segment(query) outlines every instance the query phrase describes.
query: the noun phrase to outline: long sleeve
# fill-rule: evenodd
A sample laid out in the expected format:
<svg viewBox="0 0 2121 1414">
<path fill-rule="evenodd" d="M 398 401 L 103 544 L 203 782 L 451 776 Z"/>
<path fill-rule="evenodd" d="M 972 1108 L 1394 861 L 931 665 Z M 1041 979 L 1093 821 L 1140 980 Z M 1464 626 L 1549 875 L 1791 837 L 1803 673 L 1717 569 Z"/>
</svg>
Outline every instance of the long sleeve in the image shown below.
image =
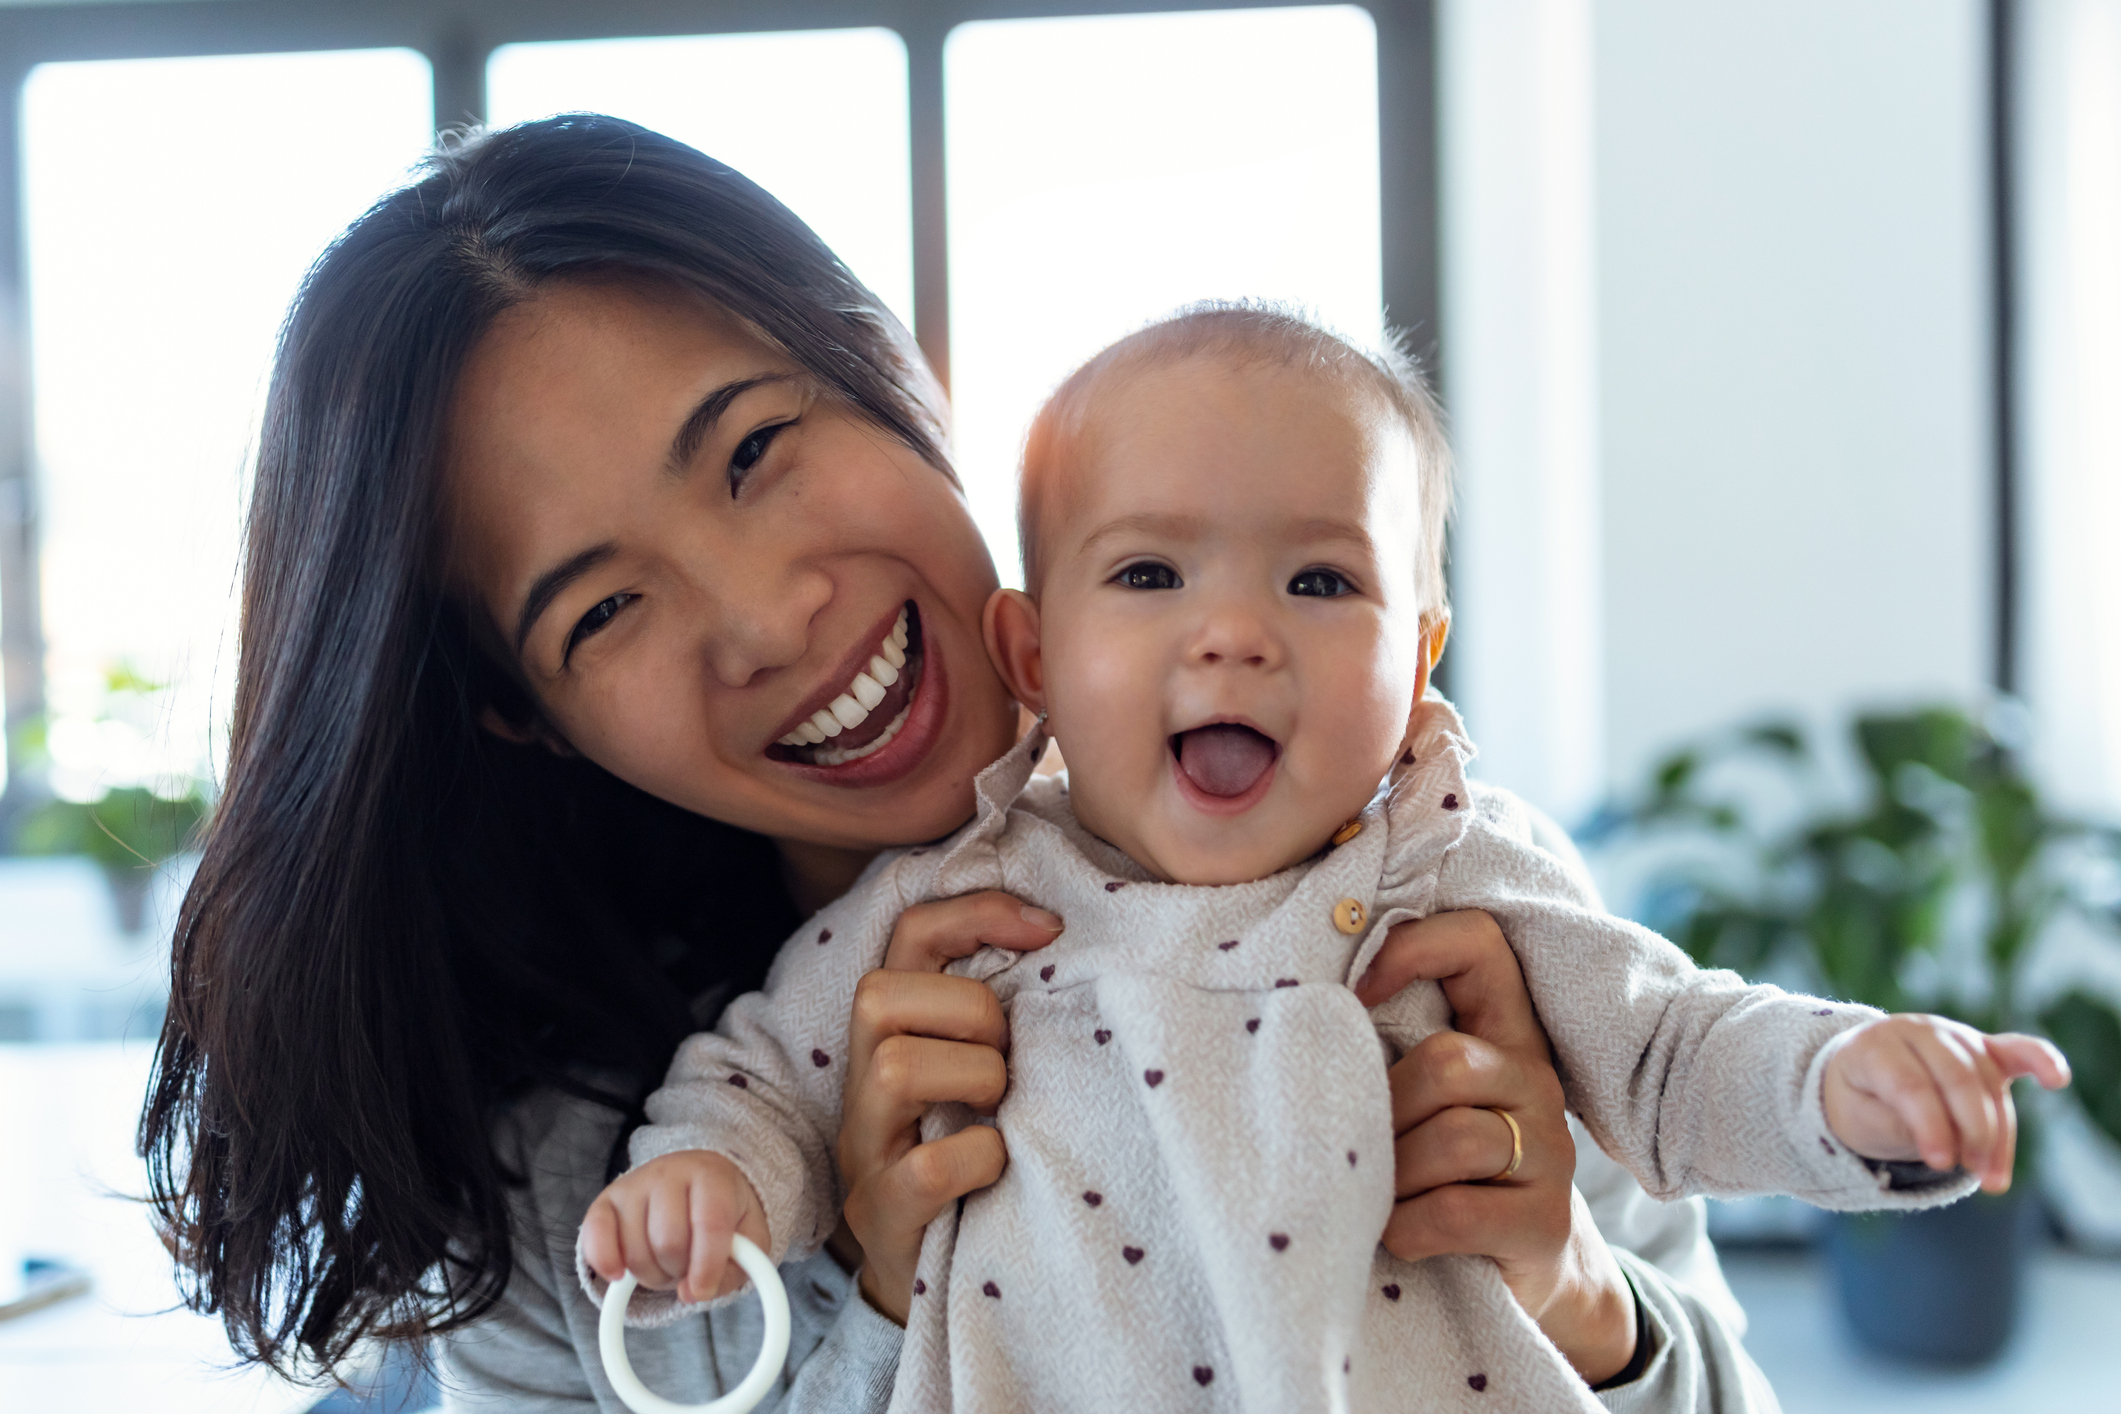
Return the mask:
<svg viewBox="0 0 2121 1414">
<path fill-rule="evenodd" d="M 634 1133 L 629 1150 L 632 1166 L 681 1150 L 710 1150 L 731 1159 L 756 1191 L 766 1214 L 773 1260 L 779 1263 L 813 1254 L 835 1226 L 842 1196 L 833 1160 L 846 1074 L 846 1043 L 853 997 L 861 977 L 881 964 L 896 919 L 908 901 L 899 892 L 899 856 L 886 855 L 870 868 L 849 893 L 804 925 L 781 949 L 762 991 L 741 996 L 727 1007 L 714 1030 L 694 1035 L 681 1044 L 664 1081 L 645 1103 L 649 1123 Z M 651 1326 L 693 1311 L 670 1294 L 637 1291 L 629 1307 L 629 1325 Z M 578 1273 L 592 1292 L 601 1294 L 602 1284 L 582 1265 Z"/>
<path fill-rule="evenodd" d="M 504 1127 L 502 1152 L 526 1183 L 512 1196 L 513 1268 L 501 1300 L 483 1319 L 438 1341 L 443 1409 L 449 1414 L 505 1410 L 512 1414 L 628 1414 L 603 1375 L 598 1345 L 599 1310 L 575 1278 L 575 1232 L 597 1192 L 621 1122 L 618 1110 L 544 1091 L 519 1104 Z M 880 1414 L 888 1405 L 903 1338 L 899 1329 L 860 1298 L 852 1275 L 823 1253 L 782 1266 L 792 1317 L 789 1357 L 780 1385 L 760 1407 L 772 1414 Z M 725 1393 L 745 1376 L 762 1340 L 760 1307 L 749 1296 L 651 1330 L 628 1331 L 629 1358 L 648 1387 L 678 1401 L 698 1401 Z"/>
<path fill-rule="evenodd" d="M 1969 1179 L 1908 1190 L 1892 1189 L 1831 1134 L 1820 1102 L 1822 1070 L 1841 1036 L 1879 1013 L 1749 984 L 1732 973 L 1699 970 L 1678 948 L 1640 926 L 1605 913 L 1557 858 L 1533 845 L 1512 797 L 1474 787 L 1458 809 L 1468 818 L 1437 872 L 1433 909 L 1483 908 L 1496 918 L 1520 959 L 1535 1006 L 1551 1040 L 1568 1102 L 1603 1148 L 1631 1171 L 1652 1195 L 1786 1193 L 1827 1208 L 1921 1207 L 1960 1196 Z"/>
</svg>

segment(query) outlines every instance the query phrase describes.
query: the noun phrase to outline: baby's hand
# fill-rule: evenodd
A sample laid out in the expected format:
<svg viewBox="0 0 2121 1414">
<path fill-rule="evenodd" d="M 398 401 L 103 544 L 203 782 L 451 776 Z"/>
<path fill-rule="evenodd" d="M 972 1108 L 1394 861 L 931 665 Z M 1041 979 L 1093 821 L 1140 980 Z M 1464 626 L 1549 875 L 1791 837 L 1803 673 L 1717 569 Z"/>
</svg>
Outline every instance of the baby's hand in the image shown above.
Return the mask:
<svg viewBox="0 0 2121 1414">
<path fill-rule="evenodd" d="M 1920 1160 L 1935 1170 L 1965 1167 L 1989 1192 L 2002 1193 L 2011 1182 L 2017 1123 L 2009 1086 L 2014 1078 L 2031 1075 L 2050 1091 L 2069 1084 L 2069 1065 L 2057 1048 L 2043 1039 L 2019 1034 L 1987 1035 L 1970 1026 L 1934 1015 L 1902 1014 L 1876 1019 L 1856 1029 L 1825 1067 L 1823 1097 L 1828 1124 L 1847 1147 L 1860 1156 L 1878 1160 Z"/>
<path fill-rule="evenodd" d="M 676 1291 L 679 1301 L 691 1304 L 739 1290 L 746 1281 L 742 1268 L 730 1260 L 731 1234 L 739 1232 L 770 1252 L 769 1233 L 763 1209 L 751 1185 L 728 1159 L 711 1152 L 688 1149 L 653 1159 L 612 1182 L 590 1206 L 582 1228 L 582 1257 L 597 1275 L 612 1282 L 630 1269 L 643 1288 Z"/>
</svg>

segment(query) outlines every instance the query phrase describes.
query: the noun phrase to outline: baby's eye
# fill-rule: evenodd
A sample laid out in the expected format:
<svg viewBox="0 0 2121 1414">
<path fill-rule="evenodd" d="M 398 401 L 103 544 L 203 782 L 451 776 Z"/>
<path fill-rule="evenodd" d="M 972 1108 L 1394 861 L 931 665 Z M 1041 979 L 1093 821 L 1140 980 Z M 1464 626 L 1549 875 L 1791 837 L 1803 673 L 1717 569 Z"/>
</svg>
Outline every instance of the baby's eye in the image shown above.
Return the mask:
<svg viewBox="0 0 2121 1414">
<path fill-rule="evenodd" d="M 1338 573 L 1321 569 L 1310 569 L 1297 574 L 1289 583 L 1288 592 L 1293 595 L 1315 597 L 1339 597 L 1352 592 L 1352 588 Z"/>
<path fill-rule="evenodd" d="M 620 592 L 600 601 L 584 614 L 571 631 L 563 652 L 563 666 L 580 644 L 605 628 L 630 601 L 639 596 Z"/>
<path fill-rule="evenodd" d="M 1182 587 L 1182 581 L 1176 571 L 1170 566 L 1154 562 L 1140 562 L 1123 568 L 1115 577 L 1113 582 L 1130 589 L 1145 590 L 1172 590 Z"/>
</svg>

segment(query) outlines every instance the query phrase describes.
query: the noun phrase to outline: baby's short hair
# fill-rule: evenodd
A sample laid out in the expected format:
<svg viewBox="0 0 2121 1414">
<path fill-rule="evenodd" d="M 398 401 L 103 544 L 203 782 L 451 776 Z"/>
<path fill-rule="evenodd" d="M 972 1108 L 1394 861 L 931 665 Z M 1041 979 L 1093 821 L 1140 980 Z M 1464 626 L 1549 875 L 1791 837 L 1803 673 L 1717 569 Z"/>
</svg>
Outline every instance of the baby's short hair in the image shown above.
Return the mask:
<svg viewBox="0 0 2121 1414">
<path fill-rule="evenodd" d="M 1019 490 L 1019 541 L 1027 588 L 1036 595 L 1043 569 L 1040 538 L 1050 479 L 1083 427 L 1092 395 L 1109 379 L 1197 357 L 1225 360 L 1239 367 L 1267 365 L 1303 367 L 1379 398 L 1413 441 L 1418 469 L 1418 543 L 1412 547 L 1422 614 L 1426 619 L 1444 613 L 1448 603 L 1445 569 L 1445 532 L 1452 505 L 1452 464 L 1440 407 L 1419 367 L 1396 334 L 1389 334 L 1381 348 L 1365 349 L 1297 309 L 1275 303 L 1211 301 L 1188 305 L 1115 342 L 1076 369 L 1044 403 L 1026 435 Z"/>
</svg>

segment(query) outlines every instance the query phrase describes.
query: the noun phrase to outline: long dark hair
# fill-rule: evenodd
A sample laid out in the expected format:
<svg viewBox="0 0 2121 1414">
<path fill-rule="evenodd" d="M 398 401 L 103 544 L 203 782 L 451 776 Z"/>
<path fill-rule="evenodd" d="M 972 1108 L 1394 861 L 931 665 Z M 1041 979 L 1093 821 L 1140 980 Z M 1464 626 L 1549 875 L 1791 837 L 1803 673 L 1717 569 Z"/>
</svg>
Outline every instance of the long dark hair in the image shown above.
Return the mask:
<svg viewBox="0 0 2121 1414">
<path fill-rule="evenodd" d="M 240 1352 L 279 1367 L 338 1364 L 356 1339 L 449 1330 L 490 1309 L 511 1273 L 508 1183 L 491 1136 L 502 1103 L 534 1085 L 563 1085 L 631 1104 L 691 1026 L 686 998 L 715 982 L 754 986 L 793 918 L 768 842 L 645 796 L 586 761 L 504 742 L 477 725 L 488 706 L 519 722 L 536 711 L 441 587 L 438 522 L 443 428 L 459 370 L 496 315 L 555 279 L 618 276 L 676 283 L 705 295 L 808 370 L 824 388 L 944 470 L 940 395 L 905 330 L 796 216 L 737 172 L 663 136 L 612 118 L 574 114 L 451 144 L 344 233 L 311 269 L 284 327 L 264 421 L 247 540 L 239 669 L 227 779 L 174 933 L 170 1006 L 140 1133 L 152 1201 L 195 1308 L 220 1312 Z"/>
</svg>

